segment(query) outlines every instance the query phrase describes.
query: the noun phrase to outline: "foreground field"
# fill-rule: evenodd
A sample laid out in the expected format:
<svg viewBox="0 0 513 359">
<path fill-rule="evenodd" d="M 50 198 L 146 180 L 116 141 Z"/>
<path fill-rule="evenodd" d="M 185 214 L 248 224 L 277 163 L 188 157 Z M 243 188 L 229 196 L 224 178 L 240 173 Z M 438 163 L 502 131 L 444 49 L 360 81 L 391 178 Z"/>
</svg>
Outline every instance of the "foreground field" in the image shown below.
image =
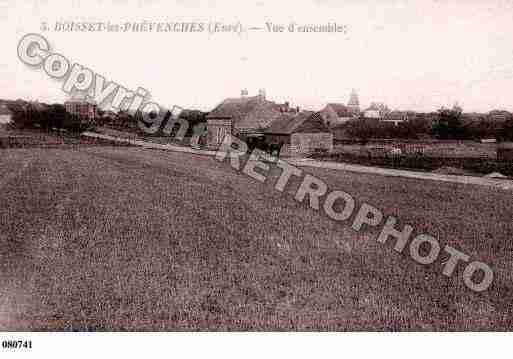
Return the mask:
<svg viewBox="0 0 513 359">
<path fill-rule="evenodd" d="M 367 202 L 447 244 L 491 265 L 495 272 L 494 284 L 488 291 L 478 294 L 467 289 L 461 279 L 461 270 L 450 279 L 440 274 L 444 260 L 425 267 L 375 241 L 376 231 L 354 232 L 348 223 L 336 223 L 293 199 L 297 184 L 293 183 L 286 194 L 273 190 L 278 171 L 263 185 L 208 157 L 130 148 L 97 147 L 78 150 L 36 149 L 4 150 L 0 152 L 0 329 L 123 330 L 288 330 L 468 330 L 513 329 L 513 243 L 513 201 L 511 192 L 479 187 L 313 169 L 305 170 L 325 180 L 332 189 L 346 190 L 360 202 Z"/>
</svg>

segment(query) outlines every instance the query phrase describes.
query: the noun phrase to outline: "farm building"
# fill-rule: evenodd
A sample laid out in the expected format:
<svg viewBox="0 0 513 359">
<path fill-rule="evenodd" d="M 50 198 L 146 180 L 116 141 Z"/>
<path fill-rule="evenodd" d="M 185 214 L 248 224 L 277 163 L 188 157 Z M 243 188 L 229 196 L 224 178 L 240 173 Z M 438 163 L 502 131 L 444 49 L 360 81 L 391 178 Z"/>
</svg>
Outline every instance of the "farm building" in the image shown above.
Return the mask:
<svg viewBox="0 0 513 359">
<path fill-rule="evenodd" d="M 353 112 L 346 106 L 342 104 L 338 103 L 328 103 L 320 112 L 321 117 L 322 117 L 325 124 L 329 127 L 333 127 L 344 123 L 354 118 L 355 116 Z"/>
<path fill-rule="evenodd" d="M 258 96 L 246 96 L 244 93 L 241 97 L 235 98 L 229 98 L 225 100 L 206 116 L 207 124 L 207 143 L 208 147 L 213 149 L 218 148 L 226 134 L 232 134 L 248 142 L 257 139 L 263 140 L 264 136 L 263 130 L 269 126 L 272 122 L 283 114 L 293 110 L 288 109 L 288 103 L 280 104 L 266 100 L 265 91 L 261 90 Z"/>
<path fill-rule="evenodd" d="M 282 114 L 279 119 L 274 120 L 271 124 L 265 131 L 265 142 L 269 145 L 279 146 L 281 148 L 280 155 L 285 156 L 295 156 L 304 155 L 319 150 L 331 152 L 333 148 L 333 135 L 325 124 L 321 116 L 318 112 L 304 111 L 296 114 Z"/>
</svg>

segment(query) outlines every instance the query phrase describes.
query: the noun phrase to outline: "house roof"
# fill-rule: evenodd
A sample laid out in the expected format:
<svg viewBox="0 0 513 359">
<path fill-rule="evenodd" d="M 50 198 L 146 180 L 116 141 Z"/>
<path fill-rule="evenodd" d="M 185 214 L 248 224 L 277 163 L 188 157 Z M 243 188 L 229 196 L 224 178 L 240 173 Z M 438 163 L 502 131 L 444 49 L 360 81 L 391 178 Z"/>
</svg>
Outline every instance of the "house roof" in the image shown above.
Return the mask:
<svg viewBox="0 0 513 359">
<path fill-rule="evenodd" d="M 232 119 L 235 127 L 242 129 L 247 129 L 266 128 L 275 119 L 279 117 L 282 113 L 280 105 L 264 99 L 259 96 L 250 97 L 230 98 L 225 100 L 207 115 L 206 119 Z"/>
<path fill-rule="evenodd" d="M 364 111 L 377 111 L 385 113 L 390 111 L 386 105 L 382 103 L 372 102 L 368 108 Z"/>
<path fill-rule="evenodd" d="M 241 119 L 252 111 L 259 105 L 260 99 L 256 96 L 250 97 L 230 98 L 226 99 L 207 115 L 207 118 L 231 118 L 235 120 L 239 120 Z"/>
<path fill-rule="evenodd" d="M 369 107 L 364 110 L 366 111 L 380 111 L 380 109 L 376 104 L 372 103 Z"/>
<path fill-rule="evenodd" d="M 324 124 L 323 120 L 318 112 L 304 111 L 296 114 L 292 114 L 286 113 L 281 115 L 278 119 L 274 120 L 271 124 L 265 131 L 266 133 L 271 134 L 291 134 L 297 131 L 301 127 L 308 121 L 314 121 L 317 128 L 317 130 L 325 130 L 325 132 L 329 132 L 328 128 Z"/>
<path fill-rule="evenodd" d="M 327 106 L 331 107 L 338 117 L 351 117 L 352 115 L 351 111 L 344 105 L 340 103 L 328 103 Z"/>
</svg>

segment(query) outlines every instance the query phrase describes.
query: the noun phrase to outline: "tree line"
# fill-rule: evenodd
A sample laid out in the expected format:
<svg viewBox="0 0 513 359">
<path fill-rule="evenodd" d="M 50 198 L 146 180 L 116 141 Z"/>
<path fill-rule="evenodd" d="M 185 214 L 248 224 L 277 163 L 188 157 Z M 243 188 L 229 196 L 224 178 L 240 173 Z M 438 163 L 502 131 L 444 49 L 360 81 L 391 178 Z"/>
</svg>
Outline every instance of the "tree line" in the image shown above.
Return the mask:
<svg viewBox="0 0 513 359">
<path fill-rule="evenodd" d="M 396 139 L 413 139 L 432 138 L 450 140 L 477 140 L 485 138 L 494 138 L 500 141 L 513 141 L 513 119 L 511 118 L 500 121 L 491 119 L 484 116 L 470 120 L 463 119 L 461 108 L 441 108 L 437 113 L 432 115 L 427 118 L 421 115 L 396 124 L 375 119 L 362 118 L 349 121 L 341 126 L 349 136 L 360 139 L 364 141 L 371 139 L 383 139 L 387 138 Z"/>
<path fill-rule="evenodd" d="M 94 129 L 94 123 L 82 118 L 77 115 L 68 113 L 63 104 L 52 104 L 48 105 L 42 104 L 34 104 L 25 102 L 21 103 L 18 102 L 7 105 L 12 114 L 12 126 L 19 129 L 32 128 L 39 128 L 46 131 L 57 129 L 62 129 L 72 133 L 81 133 L 81 132 Z"/>
</svg>

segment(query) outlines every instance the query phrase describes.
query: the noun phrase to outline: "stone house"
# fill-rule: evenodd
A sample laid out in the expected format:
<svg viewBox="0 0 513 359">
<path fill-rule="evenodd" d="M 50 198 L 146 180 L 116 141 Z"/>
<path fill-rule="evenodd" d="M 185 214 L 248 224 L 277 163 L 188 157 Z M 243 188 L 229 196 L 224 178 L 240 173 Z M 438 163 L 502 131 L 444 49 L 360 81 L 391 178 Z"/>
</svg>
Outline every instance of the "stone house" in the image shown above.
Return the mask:
<svg viewBox="0 0 513 359">
<path fill-rule="evenodd" d="M 270 145 L 280 147 L 280 156 L 302 156 L 318 150 L 329 152 L 333 151 L 333 136 L 319 112 L 303 111 L 295 114 L 285 113 L 271 123 L 271 124 L 265 131 L 265 142 Z"/>
</svg>

